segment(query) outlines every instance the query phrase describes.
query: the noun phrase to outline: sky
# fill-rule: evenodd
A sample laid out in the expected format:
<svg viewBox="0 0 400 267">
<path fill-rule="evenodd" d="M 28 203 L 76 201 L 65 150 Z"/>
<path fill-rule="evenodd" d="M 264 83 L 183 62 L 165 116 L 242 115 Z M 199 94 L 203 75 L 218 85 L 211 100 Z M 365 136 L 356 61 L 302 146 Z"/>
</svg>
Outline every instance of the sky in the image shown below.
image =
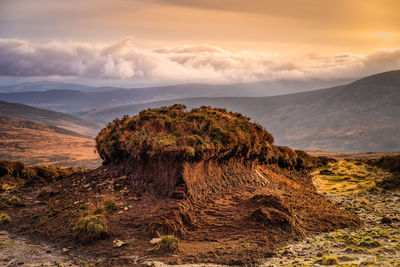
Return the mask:
<svg viewBox="0 0 400 267">
<path fill-rule="evenodd" d="M 0 81 L 20 81 L 32 79 L 50 79 L 82 81 L 103 81 L 109 83 L 167 83 L 198 82 L 223 83 L 284 79 L 296 79 L 305 80 L 314 78 L 333 79 L 364 76 L 379 72 L 400 68 L 400 0 L 338 0 L 332 1 L 310 0 L 155 0 L 0 0 Z"/>
</svg>

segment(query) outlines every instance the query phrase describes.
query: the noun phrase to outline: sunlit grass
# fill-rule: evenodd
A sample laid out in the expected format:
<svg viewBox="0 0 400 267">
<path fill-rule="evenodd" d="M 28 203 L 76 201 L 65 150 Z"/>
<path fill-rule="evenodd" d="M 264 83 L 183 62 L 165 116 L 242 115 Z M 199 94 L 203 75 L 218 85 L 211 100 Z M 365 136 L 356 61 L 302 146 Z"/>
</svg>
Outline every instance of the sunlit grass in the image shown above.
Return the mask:
<svg viewBox="0 0 400 267">
<path fill-rule="evenodd" d="M 375 187 L 377 182 L 381 181 L 382 179 L 391 175 L 391 174 L 379 168 L 371 166 L 359 161 L 340 160 L 340 161 L 329 163 L 326 167 L 317 169 L 313 172 L 314 182 L 320 191 L 331 193 L 356 193 L 368 190 Z M 326 174 L 328 170 L 331 173 Z"/>
</svg>

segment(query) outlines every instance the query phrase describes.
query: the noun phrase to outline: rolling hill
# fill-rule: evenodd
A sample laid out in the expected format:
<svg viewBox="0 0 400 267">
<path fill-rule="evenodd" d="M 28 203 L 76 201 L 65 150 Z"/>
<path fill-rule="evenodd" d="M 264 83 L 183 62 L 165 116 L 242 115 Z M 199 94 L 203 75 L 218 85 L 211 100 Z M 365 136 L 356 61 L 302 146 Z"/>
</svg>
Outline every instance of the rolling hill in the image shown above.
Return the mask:
<svg viewBox="0 0 400 267">
<path fill-rule="evenodd" d="M 204 97 L 224 97 L 233 96 L 237 97 L 252 96 L 268 96 L 292 93 L 296 92 L 322 88 L 334 85 L 343 84 L 349 80 L 336 80 L 332 81 L 318 80 L 297 81 L 291 80 L 278 80 L 280 81 L 230 84 L 186 84 L 141 88 L 129 89 L 113 87 L 91 87 L 69 84 L 46 82 L 29 83 L 4 87 L 0 88 L 0 100 L 24 104 L 33 106 L 71 114 L 78 114 L 83 111 L 88 111 L 94 109 L 109 108 L 123 105 L 181 98 Z"/>
<path fill-rule="evenodd" d="M 363 78 L 347 85 L 312 91 L 285 95 L 266 97 L 233 97 L 211 98 L 193 98 L 163 101 L 125 106 L 88 112 L 80 115 L 85 118 L 105 123 L 116 117 L 121 117 L 125 114 L 133 115 L 144 109 L 170 105 L 175 103 L 184 104 L 190 108 L 205 105 L 216 107 L 223 107 L 229 110 L 244 114 L 261 124 L 275 137 L 276 143 L 300 149 L 317 150 L 324 150 L 338 152 L 395 151 L 400 149 L 400 80 L 400 71 L 391 71 Z"/>
<path fill-rule="evenodd" d="M 102 124 L 96 122 L 90 121 L 62 113 L 56 112 L 49 110 L 41 109 L 21 104 L 4 102 L 5 101 L 0 101 L 0 116 L 16 118 L 42 123 L 61 128 L 78 133 L 82 135 L 91 136 L 96 136 L 99 130 L 102 126 Z"/>
<path fill-rule="evenodd" d="M 68 83 L 64 83 L 48 81 L 39 81 L 35 82 L 27 82 L 18 84 L 3 86 L 0 87 L 0 92 L 7 93 L 28 92 L 37 91 L 35 92 L 40 92 L 52 90 L 65 89 L 79 90 L 84 91 L 88 91 L 93 89 L 93 87 L 82 85 Z"/>
<path fill-rule="evenodd" d="M 74 132 L 70 131 L 64 129 L 35 122 L 12 118 L 4 117 L 0 117 L 0 159 L 21 161 L 28 165 L 38 164 L 68 166 L 94 168 L 99 166 L 101 162 L 98 156 L 94 151 L 94 140 Z"/>
</svg>

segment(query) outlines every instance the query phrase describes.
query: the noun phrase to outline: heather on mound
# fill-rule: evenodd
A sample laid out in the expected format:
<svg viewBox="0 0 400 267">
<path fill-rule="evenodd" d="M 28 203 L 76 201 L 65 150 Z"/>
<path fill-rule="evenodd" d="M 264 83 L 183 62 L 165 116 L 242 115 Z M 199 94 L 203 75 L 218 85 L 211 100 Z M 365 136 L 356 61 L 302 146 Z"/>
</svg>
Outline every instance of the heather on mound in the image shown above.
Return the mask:
<svg viewBox="0 0 400 267">
<path fill-rule="evenodd" d="M 201 107 L 185 113 L 185 105 L 176 105 L 154 109 L 144 110 L 134 117 L 124 116 L 121 120 L 116 119 L 100 132 L 96 139 L 97 143 L 97 148 L 101 156 L 106 162 L 124 159 L 129 156 L 139 159 L 144 156 L 153 156 L 159 154 L 174 154 L 183 158 L 209 158 L 214 157 L 227 158 L 240 155 L 248 158 L 265 157 L 270 150 L 270 146 L 273 142 L 273 137 L 259 125 L 249 122 L 249 119 L 238 113 L 227 112 L 223 109 L 215 109 L 207 107 Z"/>
<path fill-rule="evenodd" d="M 324 159 L 315 159 L 300 151 L 274 145 L 272 136 L 263 128 L 242 115 L 208 107 L 185 111 L 185 106 L 175 106 L 143 111 L 138 116 L 116 119 L 100 132 L 96 139 L 98 152 L 104 161 L 102 166 L 90 172 L 74 175 L 53 183 L 46 189 L 54 194 L 46 194 L 46 206 L 34 207 L 34 216 L 21 216 L 19 212 L 11 209 L 7 210 L 12 220 L 11 225 L 29 222 L 35 230 L 54 242 L 73 243 L 77 251 L 85 251 L 109 259 L 109 265 L 127 265 L 122 256 L 133 255 L 175 263 L 182 262 L 209 262 L 241 265 L 254 262 L 271 255 L 276 248 L 293 239 L 316 233 L 347 227 L 357 227 L 361 222 L 356 215 L 338 208 L 317 192 L 307 169 L 317 163 L 323 163 Z M 171 244 L 174 249 L 162 249 L 162 243 Z M 113 241 L 124 245 L 113 250 Z M 170 253 L 177 254 L 171 258 Z"/>
<path fill-rule="evenodd" d="M 145 110 L 133 117 L 125 116 L 121 119 L 116 119 L 101 131 L 96 139 L 97 149 L 104 163 L 124 161 L 128 158 L 139 160 L 146 160 L 150 158 L 171 157 L 194 161 L 210 159 L 228 159 L 233 157 L 264 162 L 277 163 L 284 167 L 303 168 L 313 166 L 319 160 L 309 156 L 301 151 L 296 151 L 283 147 L 272 147 L 273 137 L 258 124 L 250 122 L 250 119 L 238 113 L 228 112 L 224 109 L 205 107 L 196 108 L 186 112 L 184 105 L 176 104 L 172 106 Z"/>
</svg>

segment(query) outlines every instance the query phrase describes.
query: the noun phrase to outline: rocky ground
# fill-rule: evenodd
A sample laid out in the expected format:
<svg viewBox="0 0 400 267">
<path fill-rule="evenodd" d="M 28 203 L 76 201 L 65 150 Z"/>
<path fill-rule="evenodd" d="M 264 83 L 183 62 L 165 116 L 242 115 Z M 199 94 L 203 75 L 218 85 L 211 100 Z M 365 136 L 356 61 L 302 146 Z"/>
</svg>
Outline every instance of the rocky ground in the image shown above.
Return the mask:
<svg viewBox="0 0 400 267">
<path fill-rule="evenodd" d="M 71 266 L 80 266 L 85 265 L 86 262 L 79 260 L 72 260 L 66 255 L 67 251 L 63 251 L 55 248 L 53 246 L 42 244 L 34 244 L 30 241 L 24 238 L 9 233 L 4 231 L 0 231 L 0 266 Z"/>
<path fill-rule="evenodd" d="M 360 193 L 355 195 L 335 194 L 327 194 L 327 197 L 343 208 L 354 210 L 366 223 L 358 230 L 344 229 L 329 233 L 306 238 L 300 241 L 282 248 L 278 250 L 275 257 L 269 259 L 263 263 L 263 266 L 310 266 L 329 265 L 352 266 L 400 266 L 400 193 Z"/>
</svg>

